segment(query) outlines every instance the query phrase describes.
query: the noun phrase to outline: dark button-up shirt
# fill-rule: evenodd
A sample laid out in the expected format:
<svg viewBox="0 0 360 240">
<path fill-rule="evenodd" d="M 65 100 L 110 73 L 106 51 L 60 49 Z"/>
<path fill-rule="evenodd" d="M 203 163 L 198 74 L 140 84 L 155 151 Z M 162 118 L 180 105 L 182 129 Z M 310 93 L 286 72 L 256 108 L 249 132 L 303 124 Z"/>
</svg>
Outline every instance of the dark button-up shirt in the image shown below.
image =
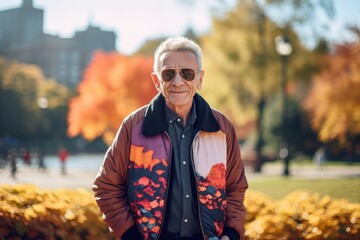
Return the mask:
<svg viewBox="0 0 360 240">
<path fill-rule="evenodd" d="M 198 217 L 197 200 L 197 196 L 192 191 L 192 185 L 191 176 L 192 172 L 191 155 L 191 145 L 194 134 L 194 125 L 196 118 L 195 104 L 193 104 L 186 126 L 183 126 L 185 121 L 169 108 L 166 106 L 166 115 L 169 125 L 169 133 L 172 143 L 172 159 L 171 166 L 172 164 L 171 173 L 172 183 L 169 196 L 171 197 L 171 204 L 168 219 L 169 219 L 167 232 L 179 234 L 182 237 L 190 237 L 195 235 L 201 233 Z"/>
</svg>

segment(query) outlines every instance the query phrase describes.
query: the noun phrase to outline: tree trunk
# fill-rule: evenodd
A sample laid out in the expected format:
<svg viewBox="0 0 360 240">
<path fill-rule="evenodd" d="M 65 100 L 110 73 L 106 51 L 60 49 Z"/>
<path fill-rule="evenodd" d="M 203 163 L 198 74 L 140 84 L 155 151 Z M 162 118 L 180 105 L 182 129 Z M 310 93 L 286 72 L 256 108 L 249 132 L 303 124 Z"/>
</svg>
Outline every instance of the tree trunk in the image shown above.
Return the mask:
<svg viewBox="0 0 360 240">
<path fill-rule="evenodd" d="M 256 122 L 258 132 L 257 135 L 257 140 L 255 146 L 255 150 L 257 154 L 257 156 L 254 168 L 254 172 L 260 173 L 262 169 L 262 165 L 264 164 L 265 160 L 261 152 L 264 145 L 263 129 L 262 124 L 263 115 L 264 115 L 265 100 L 263 96 L 263 94 L 261 94 L 261 97 L 257 105 L 258 115 Z"/>
<path fill-rule="evenodd" d="M 265 24 L 266 18 L 263 9 L 257 4 L 258 12 L 258 25 L 259 43 L 260 49 L 258 55 L 259 71 L 258 80 L 260 88 L 260 96 L 257 105 L 258 116 L 256 120 L 257 130 L 257 138 L 255 146 L 255 150 L 257 154 L 256 162 L 254 168 L 254 172 L 260 173 L 262 169 L 262 165 L 264 164 L 265 160 L 262 154 L 262 149 L 265 143 L 263 133 L 263 124 L 262 126 L 265 105 L 266 101 L 264 94 L 263 86 L 262 81 L 266 81 L 266 76 L 267 60 L 267 54 L 265 34 Z"/>
</svg>

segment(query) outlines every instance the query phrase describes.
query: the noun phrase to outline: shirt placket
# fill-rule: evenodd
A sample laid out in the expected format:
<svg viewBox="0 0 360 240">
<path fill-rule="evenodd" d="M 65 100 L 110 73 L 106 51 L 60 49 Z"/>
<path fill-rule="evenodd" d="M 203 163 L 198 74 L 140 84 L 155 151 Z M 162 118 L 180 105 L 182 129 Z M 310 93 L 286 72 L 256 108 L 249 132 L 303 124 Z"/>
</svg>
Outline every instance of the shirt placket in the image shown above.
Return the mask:
<svg viewBox="0 0 360 240">
<path fill-rule="evenodd" d="M 182 194 L 183 200 L 183 211 L 182 216 L 183 216 L 181 228 L 181 235 L 185 235 L 189 228 L 189 225 L 192 224 L 190 220 L 191 208 L 191 186 L 190 181 L 189 160 L 190 160 L 188 154 L 184 154 L 184 151 L 180 151 L 181 172 L 182 178 L 181 178 L 183 189 L 183 196 Z M 188 124 L 182 131 L 180 135 L 179 144 L 180 142 L 180 149 L 188 149 L 189 147 L 190 128 Z"/>
</svg>

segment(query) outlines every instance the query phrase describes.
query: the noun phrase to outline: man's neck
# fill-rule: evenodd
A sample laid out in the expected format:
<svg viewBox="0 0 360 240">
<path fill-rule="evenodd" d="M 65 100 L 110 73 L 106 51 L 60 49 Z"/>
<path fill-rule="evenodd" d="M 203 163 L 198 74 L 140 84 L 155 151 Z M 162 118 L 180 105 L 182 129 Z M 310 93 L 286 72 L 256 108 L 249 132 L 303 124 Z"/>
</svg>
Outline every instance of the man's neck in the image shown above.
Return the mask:
<svg viewBox="0 0 360 240">
<path fill-rule="evenodd" d="M 190 113 L 190 112 L 192 105 L 188 106 L 184 105 L 182 106 L 167 106 L 173 111 L 174 111 L 177 115 L 183 119 L 183 123 L 185 127 L 188 120 Z"/>
</svg>

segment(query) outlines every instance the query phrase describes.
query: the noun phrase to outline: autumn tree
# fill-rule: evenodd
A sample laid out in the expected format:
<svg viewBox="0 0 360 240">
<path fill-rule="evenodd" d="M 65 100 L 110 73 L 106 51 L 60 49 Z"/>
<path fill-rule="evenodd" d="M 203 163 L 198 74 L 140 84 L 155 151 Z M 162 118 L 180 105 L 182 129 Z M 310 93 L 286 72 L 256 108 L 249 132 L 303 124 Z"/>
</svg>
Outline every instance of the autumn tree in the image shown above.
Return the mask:
<svg viewBox="0 0 360 240">
<path fill-rule="evenodd" d="M 139 107 L 148 103 L 151 98 L 155 96 L 156 90 L 151 81 L 151 77 L 153 58 L 141 56 L 126 56 L 115 53 L 109 53 L 97 52 L 94 56 L 88 67 L 85 71 L 83 79 L 79 85 L 78 90 L 78 95 L 71 100 L 68 118 L 68 135 L 72 137 L 82 134 L 86 140 L 92 140 L 98 137 L 102 136 L 105 142 L 110 144 L 122 120 L 130 113 Z"/>
<path fill-rule="evenodd" d="M 256 1 L 260 3 L 262 2 L 266 8 L 267 14 L 278 24 L 284 27 L 288 26 L 295 30 L 299 33 L 299 37 L 304 41 L 317 43 L 322 40 L 323 40 L 325 35 L 328 30 L 329 24 L 325 21 L 333 19 L 336 14 L 334 6 L 333 0 L 262 0 L 249 0 L 251 1 Z M 247 0 L 241 0 L 244 1 L 249 1 Z"/>
<path fill-rule="evenodd" d="M 360 38 L 360 28 L 353 27 L 352 30 L 356 37 L 355 41 L 336 45 L 334 52 L 327 60 L 327 66 L 320 74 L 316 76 L 308 96 L 305 101 L 305 106 L 309 114 L 313 128 L 317 131 L 319 139 L 323 142 L 329 142 L 335 140 L 339 142 L 343 147 L 347 146 L 353 154 L 357 143 L 359 145 L 360 129 Z"/>
<path fill-rule="evenodd" d="M 267 160 L 264 151 L 265 142 L 264 135 L 264 113 L 267 101 L 276 94 L 280 92 L 281 87 L 280 80 L 280 59 L 275 50 L 274 40 L 276 36 L 281 35 L 283 30 L 267 17 L 263 9 L 253 1 L 240 1 L 238 5 L 221 18 L 215 18 L 213 22 L 213 31 L 207 36 L 202 39 L 204 51 L 204 64 L 206 69 L 203 94 L 215 107 L 219 108 L 233 119 L 236 124 L 240 125 L 250 121 L 255 122 L 256 136 L 253 144 L 258 156 L 255 171 L 261 171 L 261 165 Z M 292 41 L 294 50 L 290 59 L 289 70 L 289 79 L 294 80 L 294 72 L 299 71 L 305 64 L 308 51 L 304 48 L 294 32 L 288 29 L 288 35 Z"/>
<path fill-rule="evenodd" d="M 148 56 L 153 56 L 155 51 L 160 44 L 168 37 L 160 37 L 151 39 L 147 39 L 142 45 L 136 52 L 135 54 L 143 55 Z M 191 28 L 188 28 L 182 35 L 193 40 L 198 43 L 199 43 L 199 38 Z"/>
<path fill-rule="evenodd" d="M 34 66 L 26 66 L 28 65 L 7 61 L 5 58 L 0 60 L 1 92 L 0 96 L 1 98 L 1 135 L 8 134 L 20 138 L 24 138 L 28 135 L 32 135 L 37 131 L 39 127 L 36 121 L 38 118 L 39 111 L 37 111 L 36 98 L 36 89 L 40 78 L 43 78 L 40 69 Z"/>
<path fill-rule="evenodd" d="M 257 156 L 255 171 L 260 172 L 262 164 L 267 160 L 263 150 L 266 145 L 264 137 L 265 131 L 263 123 L 266 104 L 269 100 L 279 90 L 279 83 L 275 79 L 280 76 L 279 69 L 279 58 L 274 50 L 274 38 L 278 35 L 287 35 L 292 43 L 294 51 L 290 57 L 289 75 L 288 79 L 292 81 L 304 81 L 311 71 L 311 62 L 308 51 L 298 39 L 295 29 L 304 29 L 304 27 L 315 26 L 314 22 L 316 14 L 325 12 L 327 16 L 332 16 L 332 1 L 310 0 L 299 1 L 295 0 L 237 0 L 234 8 L 224 14 L 215 14 L 213 25 L 213 31 L 204 39 L 204 54 L 209 53 L 208 61 L 213 68 L 210 78 L 214 77 L 211 81 L 217 82 L 217 87 L 212 89 L 217 93 L 211 93 L 211 89 L 204 86 L 205 95 L 220 104 L 232 104 L 226 108 L 243 121 L 253 121 L 256 131 L 253 143 Z M 225 89 L 230 89 L 227 93 Z"/>
<path fill-rule="evenodd" d="M 39 67 L 33 65 L 12 61 L 0 58 L 0 136 L 9 135 L 17 138 L 21 141 L 35 141 L 47 139 L 62 139 L 66 138 L 66 121 L 65 117 L 67 110 L 67 102 L 71 93 L 65 86 L 59 84 L 53 80 L 46 79 Z"/>
</svg>

